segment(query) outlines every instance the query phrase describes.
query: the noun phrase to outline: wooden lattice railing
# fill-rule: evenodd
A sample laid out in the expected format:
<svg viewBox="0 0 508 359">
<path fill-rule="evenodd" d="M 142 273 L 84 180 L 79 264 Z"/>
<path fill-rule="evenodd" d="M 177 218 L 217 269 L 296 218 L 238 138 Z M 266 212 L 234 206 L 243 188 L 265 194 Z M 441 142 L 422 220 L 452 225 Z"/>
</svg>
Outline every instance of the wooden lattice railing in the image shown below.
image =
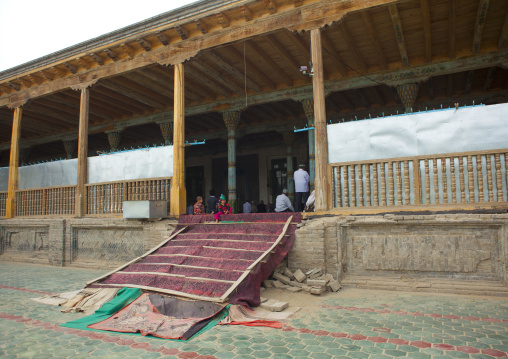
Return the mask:
<svg viewBox="0 0 508 359">
<path fill-rule="evenodd" d="M 135 180 L 90 184 L 86 185 L 86 213 L 93 215 L 103 215 L 115 213 L 122 213 L 123 210 L 122 205 L 123 201 L 130 200 L 167 200 L 169 204 L 170 184 L 171 178 L 158 178 L 154 179 Z"/>
<path fill-rule="evenodd" d="M 329 164 L 329 174 L 332 185 L 331 205 L 333 209 L 369 207 L 428 206 L 450 205 L 460 207 L 472 204 L 483 205 L 508 205 L 507 173 L 508 163 L 508 149 L 492 151 L 474 152 L 367 161 Z"/>
<path fill-rule="evenodd" d="M 8 191 L 3 191 L 1 192 L 0 193 L 0 217 L 5 217 L 6 213 L 6 203 Z"/>
<path fill-rule="evenodd" d="M 20 190 L 16 190 L 16 216 L 28 216 L 51 215 L 72 215 L 75 211 L 75 186 L 62 186 L 60 187 L 54 187 L 34 189 Z"/>
<path fill-rule="evenodd" d="M 167 200 L 169 205 L 170 183 L 171 178 L 157 178 L 152 179 L 121 181 L 86 185 L 86 214 L 93 215 L 105 215 L 123 213 L 122 203 L 126 200 Z M 76 186 L 53 187 L 21 190 L 16 190 L 16 216 L 24 217 L 54 215 L 75 215 Z M 0 217 L 5 217 L 7 192 L 0 192 Z"/>
</svg>

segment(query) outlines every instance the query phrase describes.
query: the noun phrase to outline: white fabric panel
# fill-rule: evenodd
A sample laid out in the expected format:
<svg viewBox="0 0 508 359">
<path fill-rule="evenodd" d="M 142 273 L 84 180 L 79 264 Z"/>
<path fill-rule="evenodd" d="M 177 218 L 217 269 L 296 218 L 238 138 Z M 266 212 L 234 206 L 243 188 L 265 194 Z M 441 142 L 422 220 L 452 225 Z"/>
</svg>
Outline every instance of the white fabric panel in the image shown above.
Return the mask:
<svg viewBox="0 0 508 359">
<path fill-rule="evenodd" d="M 500 149 L 508 148 L 508 103 L 495 105 L 433 111 L 404 115 L 328 125 L 327 129 L 328 141 L 329 163 L 382 159 L 401 157 L 431 155 L 435 154 Z"/>
</svg>

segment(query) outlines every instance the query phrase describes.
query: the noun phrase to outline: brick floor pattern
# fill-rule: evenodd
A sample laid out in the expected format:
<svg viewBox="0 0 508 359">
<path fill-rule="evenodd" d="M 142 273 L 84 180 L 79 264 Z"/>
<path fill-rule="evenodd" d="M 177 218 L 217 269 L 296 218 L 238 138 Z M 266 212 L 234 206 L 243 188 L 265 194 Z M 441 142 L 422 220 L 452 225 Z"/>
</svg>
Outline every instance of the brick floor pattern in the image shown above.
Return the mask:
<svg viewBox="0 0 508 359">
<path fill-rule="evenodd" d="M 84 269 L 47 267 L 15 263 L 0 262 L 0 358 L 9 358 L 196 358 L 200 359 L 305 358 L 323 359 L 332 358 L 438 358 L 496 358 L 508 356 L 508 298 L 484 298 L 450 295 L 372 291 L 353 289 L 345 296 L 340 293 L 315 298 L 317 311 L 301 313 L 281 329 L 229 326 L 219 326 L 188 342 L 177 342 L 148 337 L 139 337 L 116 333 L 102 333 L 59 327 L 62 323 L 83 316 L 78 313 L 63 314 L 55 307 L 38 304 L 29 299 L 39 295 L 81 289 L 86 281 L 104 272 Z"/>
</svg>

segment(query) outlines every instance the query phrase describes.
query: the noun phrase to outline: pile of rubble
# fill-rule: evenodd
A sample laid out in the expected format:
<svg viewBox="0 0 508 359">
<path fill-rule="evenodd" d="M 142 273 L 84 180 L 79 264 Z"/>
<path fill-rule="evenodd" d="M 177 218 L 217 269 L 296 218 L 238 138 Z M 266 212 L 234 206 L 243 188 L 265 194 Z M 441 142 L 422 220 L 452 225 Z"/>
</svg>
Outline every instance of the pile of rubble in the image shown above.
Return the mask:
<svg viewBox="0 0 508 359">
<path fill-rule="evenodd" d="M 317 268 L 311 269 L 304 273 L 302 270 L 298 269 L 293 273 L 289 268 L 286 267 L 282 268 L 277 268 L 270 279 L 264 281 L 262 285 L 266 288 L 275 288 L 284 289 L 293 292 L 305 291 L 315 295 L 320 295 L 327 291 L 338 292 L 341 288 L 340 283 L 330 274 L 324 274 L 321 269 Z"/>
</svg>

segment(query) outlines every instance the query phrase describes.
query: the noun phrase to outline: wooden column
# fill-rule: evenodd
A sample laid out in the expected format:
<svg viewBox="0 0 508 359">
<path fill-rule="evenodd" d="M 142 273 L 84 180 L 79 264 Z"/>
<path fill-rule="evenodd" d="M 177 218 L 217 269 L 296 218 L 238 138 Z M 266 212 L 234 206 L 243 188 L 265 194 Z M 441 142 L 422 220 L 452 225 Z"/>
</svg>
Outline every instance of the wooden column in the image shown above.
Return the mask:
<svg viewBox="0 0 508 359">
<path fill-rule="evenodd" d="M 294 181 L 293 155 L 294 135 L 294 131 L 290 130 L 283 133 L 283 138 L 287 148 L 287 169 L 286 167 L 287 175 L 287 182 L 288 196 L 294 205 L 294 191 L 295 193 Z"/>
<path fill-rule="evenodd" d="M 315 133 L 314 129 L 310 129 L 308 132 L 308 143 L 309 165 L 310 189 L 310 191 L 314 190 L 315 174 Z M 302 101 L 302 105 L 307 118 L 308 124 L 308 128 L 314 128 L 314 99 L 306 99 Z"/>
<path fill-rule="evenodd" d="M 184 89 L 184 65 L 182 63 L 174 65 L 174 103 L 173 136 L 173 176 L 171 181 L 170 200 L 170 215 L 178 216 L 186 213 L 186 199 L 185 176 L 185 152 L 184 147 L 185 143 L 185 122 Z"/>
<path fill-rule="evenodd" d="M 85 185 L 87 182 L 87 165 L 88 143 L 89 104 L 89 89 L 84 87 L 81 91 L 78 140 L 78 161 L 77 178 L 76 197 L 75 213 L 77 217 L 83 217 L 86 213 L 86 190 Z"/>
<path fill-rule="evenodd" d="M 14 110 L 11 144 L 9 167 L 8 190 L 8 195 L 6 203 L 6 217 L 7 219 L 15 217 L 16 209 L 16 196 L 15 191 L 17 190 L 18 180 L 19 150 L 20 152 L 20 140 L 21 126 L 22 110 L 20 106 Z"/>
<path fill-rule="evenodd" d="M 322 58 L 322 46 L 320 29 L 311 30 L 311 50 L 313 69 L 314 70 L 313 83 L 315 143 L 315 211 L 322 211 L 328 210 L 328 194 L 330 185 L 327 181 L 328 149 L 325 101 L 323 65 Z"/>
<path fill-rule="evenodd" d="M 228 111 L 223 113 L 223 119 L 228 131 L 228 198 L 227 198 L 230 205 L 236 213 L 239 210 L 237 202 L 236 183 L 236 131 L 240 118 L 240 111 Z"/>
</svg>

